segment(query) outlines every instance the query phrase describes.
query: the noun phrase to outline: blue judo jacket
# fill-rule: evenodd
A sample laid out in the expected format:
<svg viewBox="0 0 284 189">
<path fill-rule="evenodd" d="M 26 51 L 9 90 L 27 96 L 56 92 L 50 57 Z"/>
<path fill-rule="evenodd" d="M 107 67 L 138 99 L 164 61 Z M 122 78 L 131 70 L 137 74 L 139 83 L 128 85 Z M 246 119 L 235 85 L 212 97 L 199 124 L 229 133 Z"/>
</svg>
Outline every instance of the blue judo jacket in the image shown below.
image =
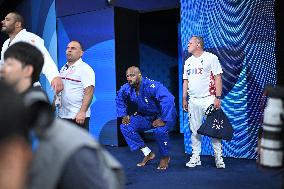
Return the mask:
<svg viewBox="0 0 284 189">
<path fill-rule="evenodd" d="M 127 115 L 127 104 L 128 100 L 137 105 L 137 110 L 138 114 L 151 117 L 154 119 L 160 118 L 162 120 L 166 122 L 169 121 L 174 121 L 175 123 L 176 117 L 176 112 L 174 100 L 174 96 L 169 92 L 167 88 L 160 83 L 156 81 L 146 78 L 142 78 L 138 95 L 136 94 L 135 89 L 130 86 L 129 83 L 124 84 L 120 89 L 117 94 L 116 98 L 117 112 L 117 117 L 122 117 Z"/>
</svg>

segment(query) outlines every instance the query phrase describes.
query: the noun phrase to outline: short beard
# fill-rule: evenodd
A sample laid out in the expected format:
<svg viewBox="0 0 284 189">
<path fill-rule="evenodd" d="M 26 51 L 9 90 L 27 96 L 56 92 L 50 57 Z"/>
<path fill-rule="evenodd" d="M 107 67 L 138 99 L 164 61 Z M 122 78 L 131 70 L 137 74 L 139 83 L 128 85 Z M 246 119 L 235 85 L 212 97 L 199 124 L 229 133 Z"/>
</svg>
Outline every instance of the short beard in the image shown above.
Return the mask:
<svg viewBox="0 0 284 189">
<path fill-rule="evenodd" d="M 9 28 L 3 28 L 5 29 L 1 28 L 1 32 L 7 34 L 8 36 L 9 32 L 10 34 L 12 30 L 7 29 Z"/>
<path fill-rule="evenodd" d="M 136 82 L 129 85 L 133 88 L 137 88 L 139 84 L 139 81 L 136 81 Z"/>
<path fill-rule="evenodd" d="M 134 83 L 131 84 L 130 82 L 129 85 L 133 88 L 137 87 L 136 86 L 136 84 Z"/>
<path fill-rule="evenodd" d="M 6 30 L 2 28 L 1 27 L 1 32 L 6 34 L 6 31 L 8 30 Z"/>
<path fill-rule="evenodd" d="M 73 58 L 67 58 L 67 62 L 75 62 Z"/>
</svg>

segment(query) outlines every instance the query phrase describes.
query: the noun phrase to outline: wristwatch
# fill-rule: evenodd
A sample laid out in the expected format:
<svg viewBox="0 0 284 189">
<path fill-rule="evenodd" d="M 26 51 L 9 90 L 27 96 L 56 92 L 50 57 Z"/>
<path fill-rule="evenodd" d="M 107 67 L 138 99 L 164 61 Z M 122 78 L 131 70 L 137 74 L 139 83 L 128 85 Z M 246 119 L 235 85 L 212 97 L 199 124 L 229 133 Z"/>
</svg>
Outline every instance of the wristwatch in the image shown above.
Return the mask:
<svg viewBox="0 0 284 189">
<path fill-rule="evenodd" d="M 221 96 L 215 96 L 217 97 L 215 98 L 220 100 L 221 98 Z"/>
</svg>

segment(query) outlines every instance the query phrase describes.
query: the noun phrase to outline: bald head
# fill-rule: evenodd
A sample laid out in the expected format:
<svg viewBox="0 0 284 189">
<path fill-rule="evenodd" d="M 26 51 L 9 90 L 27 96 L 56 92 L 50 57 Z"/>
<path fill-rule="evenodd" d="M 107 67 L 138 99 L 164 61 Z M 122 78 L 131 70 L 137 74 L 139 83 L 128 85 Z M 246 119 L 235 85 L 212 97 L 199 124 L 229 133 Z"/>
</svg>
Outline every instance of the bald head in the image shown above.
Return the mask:
<svg viewBox="0 0 284 189">
<path fill-rule="evenodd" d="M 128 72 L 137 73 L 139 75 L 140 74 L 141 76 L 141 72 L 139 68 L 135 66 L 132 66 L 128 68 L 126 72 L 127 73 Z"/>
<path fill-rule="evenodd" d="M 83 48 L 80 42 L 75 40 L 71 41 L 68 45 L 66 49 L 66 56 L 68 63 L 69 66 L 72 65 L 82 57 L 84 52 L 83 53 Z"/>
<path fill-rule="evenodd" d="M 137 87 L 135 88 L 139 87 L 142 76 L 141 72 L 139 68 L 134 66 L 132 66 L 128 68 L 126 72 L 126 76 L 128 83 L 133 87 Z"/>
</svg>

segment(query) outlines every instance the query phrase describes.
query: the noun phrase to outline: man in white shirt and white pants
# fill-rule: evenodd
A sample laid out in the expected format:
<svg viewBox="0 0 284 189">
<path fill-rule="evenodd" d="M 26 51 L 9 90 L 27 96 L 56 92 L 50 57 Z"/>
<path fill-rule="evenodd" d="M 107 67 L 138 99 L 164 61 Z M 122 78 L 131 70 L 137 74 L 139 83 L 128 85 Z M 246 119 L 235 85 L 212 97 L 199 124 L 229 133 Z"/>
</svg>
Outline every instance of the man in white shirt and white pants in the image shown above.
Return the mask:
<svg viewBox="0 0 284 189">
<path fill-rule="evenodd" d="M 6 40 L 2 46 L 1 55 L 0 67 L 4 63 L 4 59 L 3 57 L 5 52 L 9 46 L 20 41 L 29 43 L 35 46 L 43 53 L 44 57 L 44 65 L 42 71 L 42 72 L 46 77 L 50 83 L 56 94 L 63 90 L 63 84 L 61 79 L 59 75 L 58 69 L 52 58 L 47 50 L 44 45 L 44 40 L 38 36 L 30 32 L 26 31 L 26 29 L 24 29 L 24 18 L 19 13 L 15 12 L 10 12 L 1 23 L 2 25 L 1 31 L 9 35 L 9 39 Z"/>
<path fill-rule="evenodd" d="M 189 114 L 190 130 L 191 128 L 192 155 L 190 161 L 186 163 L 186 167 L 194 167 L 201 164 L 200 156 L 201 150 L 201 135 L 196 132 L 200 128 L 206 109 L 211 105 L 209 104 L 214 104 L 215 108 L 221 108 L 222 82 L 221 74 L 223 73 L 219 60 L 217 56 L 211 53 L 204 51 L 204 42 L 202 37 L 198 36 L 193 36 L 190 40 L 188 46 L 188 52 L 192 54 L 185 62 L 184 68 L 183 79 L 183 107 L 186 112 L 187 110 Z M 215 158 L 215 163 L 217 168 L 225 168 L 225 164 L 222 157 L 222 152 L 221 139 L 211 138 L 211 141 L 213 146 Z M 189 99 L 186 98 L 189 94 Z"/>
</svg>

